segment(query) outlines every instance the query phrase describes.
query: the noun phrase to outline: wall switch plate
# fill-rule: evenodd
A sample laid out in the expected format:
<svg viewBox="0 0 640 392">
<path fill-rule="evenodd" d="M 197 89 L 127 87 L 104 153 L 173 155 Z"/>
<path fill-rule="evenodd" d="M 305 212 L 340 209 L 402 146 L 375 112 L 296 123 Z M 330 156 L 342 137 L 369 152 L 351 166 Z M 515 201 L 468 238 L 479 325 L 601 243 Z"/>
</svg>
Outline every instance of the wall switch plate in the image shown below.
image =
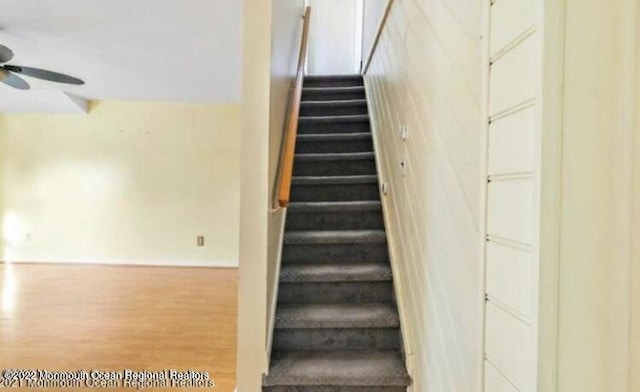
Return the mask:
<svg viewBox="0 0 640 392">
<path fill-rule="evenodd" d="M 201 247 L 204 246 L 204 236 L 198 236 L 197 239 L 197 246 Z"/>
<path fill-rule="evenodd" d="M 408 137 L 408 129 L 406 125 L 402 125 L 400 129 L 400 138 L 402 141 L 406 141 Z"/>
</svg>

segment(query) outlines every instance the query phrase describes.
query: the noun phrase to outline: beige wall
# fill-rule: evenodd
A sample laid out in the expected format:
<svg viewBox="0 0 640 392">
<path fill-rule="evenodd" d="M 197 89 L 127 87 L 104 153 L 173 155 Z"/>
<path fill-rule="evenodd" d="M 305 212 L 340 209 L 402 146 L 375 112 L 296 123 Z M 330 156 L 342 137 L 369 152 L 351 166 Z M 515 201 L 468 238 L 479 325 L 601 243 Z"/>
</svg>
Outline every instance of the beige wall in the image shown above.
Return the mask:
<svg viewBox="0 0 640 392">
<path fill-rule="evenodd" d="M 270 103 L 269 154 L 269 180 L 271 194 L 275 196 L 277 189 L 278 172 L 280 161 L 280 155 L 286 123 L 288 105 L 297 69 L 298 55 L 303 24 L 304 0 L 280 0 L 273 2 L 272 15 L 273 19 L 272 28 Z M 270 211 L 268 233 L 267 300 L 267 331 L 272 332 L 277 295 L 280 255 L 284 225 L 286 214 L 284 209 Z M 267 335 L 267 345 L 270 350 L 271 335 Z"/>
<path fill-rule="evenodd" d="M 362 19 L 362 10 L 360 0 L 308 0 L 308 4 L 313 9 L 309 31 L 309 43 L 306 70 L 308 74 L 313 75 L 354 74 L 359 72 L 362 40 L 360 26 Z"/>
<path fill-rule="evenodd" d="M 278 256 L 281 240 L 281 233 L 284 216 L 283 211 L 273 212 L 272 207 L 278 156 L 282 135 L 289 85 L 299 45 L 302 10 L 302 2 L 295 0 L 274 2 L 261 0 L 246 0 L 244 7 L 244 57 L 242 119 L 241 221 L 240 232 L 240 267 L 238 337 L 238 392 L 257 392 L 261 389 L 262 374 L 267 371 L 268 362 L 267 353 L 268 336 L 278 271 Z"/>
<path fill-rule="evenodd" d="M 362 50 L 363 64 L 367 61 L 369 55 L 372 49 L 375 38 L 379 29 L 381 20 L 384 14 L 384 12 L 388 4 L 391 0 L 365 0 L 363 3 L 363 21 Z"/>
<path fill-rule="evenodd" d="M 636 238 L 633 242 L 632 246 L 631 271 L 632 282 L 631 301 L 631 362 L 630 366 L 631 384 L 630 392 L 640 391 L 640 240 L 637 240 L 640 229 L 640 68 L 637 68 L 636 75 L 636 107 L 634 144 L 633 159 L 634 163 L 633 170 L 634 183 L 632 197 L 633 202 L 632 229 L 631 234 Z M 640 65 L 640 51 L 637 51 L 636 65 Z M 636 11 L 636 20 L 640 20 L 640 6 Z M 640 42 L 640 29 L 637 30 L 636 42 Z"/>
<path fill-rule="evenodd" d="M 630 390 L 629 379 L 630 334 L 638 335 L 631 328 L 632 317 L 629 312 L 633 303 L 637 305 L 638 297 L 632 298 L 633 245 L 637 250 L 638 232 L 633 233 L 632 206 L 638 195 L 633 193 L 633 140 L 639 136 L 634 123 L 635 100 L 637 7 L 635 0 L 616 0 L 601 4 L 594 1 L 588 5 L 578 0 L 566 0 L 566 6 L 562 168 L 560 254 L 558 391 L 638 391 L 637 386 Z"/>
<path fill-rule="evenodd" d="M 640 391 L 640 242 L 637 238 L 640 231 L 640 66 L 640 50 L 636 50 L 636 61 L 635 122 L 634 149 L 632 157 L 634 162 L 633 169 L 633 192 L 632 190 L 633 209 L 631 234 L 636 238 L 632 243 L 631 272 L 632 281 L 631 300 L 631 362 L 630 366 L 631 384 L 630 392 Z M 636 42 L 640 42 L 640 28 L 636 28 Z M 635 14 L 636 20 L 640 20 L 640 7 L 637 7 Z"/>
<path fill-rule="evenodd" d="M 271 197 L 269 179 L 269 135 L 270 67 L 271 1 L 257 0 L 246 0 L 244 4 L 243 41 L 243 90 L 242 113 L 241 166 L 240 251 L 238 301 L 238 344 L 237 367 L 237 391 L 242 392 L 257 392 L 261 389 L 262 374 L 267 365 L 266 346 L 266 298 L 267 288 L 268 218 Z"/>
<path fill-rule="evenodd" d="M 229 266 L 237 266 L 238 248 L 240 105 L 206 105 L 162 103 L 100 102 L 92 104 L 89 115 L 2 115 L 0 125 L 0 158 L 4 261 L 40 261 Z M 205 247 L 196 247 L 197 235 L 205 235 Z"/>
<path fill-rule="evenodd" d="M 394 272 L 407 347 L 409 371 L 414 380 L 413 391 L 473 391 L 480 387 L 482 338 L 482 275 L 480 254 L 482 218 L 481 175 L 483 161 L 480 131 L 482 102 L 481 41 L 483 14 L 482 2 L 395 0 L 366 78 L 382 180 L 390 185 L 390 192 L 383 200 L 388 227 Z M 406 178 L 401 175 L 400 161 L 405 155 L 409 158 Z M 408 139 L 404 143 L 398 135 L 402 124 L 408 125 Z"/>
</svg>

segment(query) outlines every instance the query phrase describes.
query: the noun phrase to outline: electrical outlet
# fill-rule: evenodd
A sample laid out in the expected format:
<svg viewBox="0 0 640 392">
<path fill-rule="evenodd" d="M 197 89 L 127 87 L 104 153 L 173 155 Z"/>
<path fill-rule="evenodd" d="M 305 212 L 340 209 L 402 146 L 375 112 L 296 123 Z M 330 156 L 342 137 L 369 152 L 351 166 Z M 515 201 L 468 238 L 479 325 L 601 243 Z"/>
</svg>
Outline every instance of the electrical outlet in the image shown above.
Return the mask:
<svg viewBox="0 0 640 392">
<path fill-rule="evenodd" d="M 204 236 L 200 235 L 201 236 L 197 236 L 197 246 L 201 247 L 204 246 Z"/>
<path fill-rule="evenodd" d="M 381 186 L 381 191 L 383 195 L 387 195 L 389 190 L 388 187 L 389 189 L 388 183 L 384 182 L 383 182 Z"/>
<path fill-rule="evenodd" d="M 31 233 L 27 233 L 25 234 L 25 238 L 27 241 L 31 241 L 32 237 L 32 234 Z"/>
</svg>

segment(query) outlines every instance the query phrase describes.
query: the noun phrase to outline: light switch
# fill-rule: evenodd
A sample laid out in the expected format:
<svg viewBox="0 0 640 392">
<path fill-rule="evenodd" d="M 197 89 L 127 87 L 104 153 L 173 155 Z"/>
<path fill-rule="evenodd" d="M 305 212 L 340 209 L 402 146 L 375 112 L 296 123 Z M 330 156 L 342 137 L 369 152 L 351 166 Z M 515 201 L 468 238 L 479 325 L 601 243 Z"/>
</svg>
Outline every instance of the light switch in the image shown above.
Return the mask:
<svg viewBox="0 0 640 392">
<path fill-rule="evenodd" d="M 408 129 L 406 125 L 402 125 L 400 129 L 400 138 L 402 141 L 406 141 L 408 137 Z"/>
</svg>

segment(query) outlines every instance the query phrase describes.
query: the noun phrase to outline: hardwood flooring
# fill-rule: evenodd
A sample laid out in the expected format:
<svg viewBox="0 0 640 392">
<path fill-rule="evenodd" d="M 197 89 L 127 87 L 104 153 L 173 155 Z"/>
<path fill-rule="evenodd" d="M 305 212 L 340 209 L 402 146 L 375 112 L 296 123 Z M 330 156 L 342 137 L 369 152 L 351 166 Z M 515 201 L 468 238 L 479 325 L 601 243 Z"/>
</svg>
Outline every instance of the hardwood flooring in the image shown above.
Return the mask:
<svg viewBox="0 0 640 392">
<path fill-rule="evenodd" d="M 237 305 L 237 269 L 181 268 L 83 265 L 49 264 L 0 264 L 0 369 L 44 369 L 52 371 L 97 369 L 120 372 L 124 369 L 145 370 L 151 371 L 169 369 L 207 371 L 216 383 L 217 387 L 201 391 L 232 392 L 235 386 Z M 110 390 L 134 390 L 122 388 Z"/>
</svg>

